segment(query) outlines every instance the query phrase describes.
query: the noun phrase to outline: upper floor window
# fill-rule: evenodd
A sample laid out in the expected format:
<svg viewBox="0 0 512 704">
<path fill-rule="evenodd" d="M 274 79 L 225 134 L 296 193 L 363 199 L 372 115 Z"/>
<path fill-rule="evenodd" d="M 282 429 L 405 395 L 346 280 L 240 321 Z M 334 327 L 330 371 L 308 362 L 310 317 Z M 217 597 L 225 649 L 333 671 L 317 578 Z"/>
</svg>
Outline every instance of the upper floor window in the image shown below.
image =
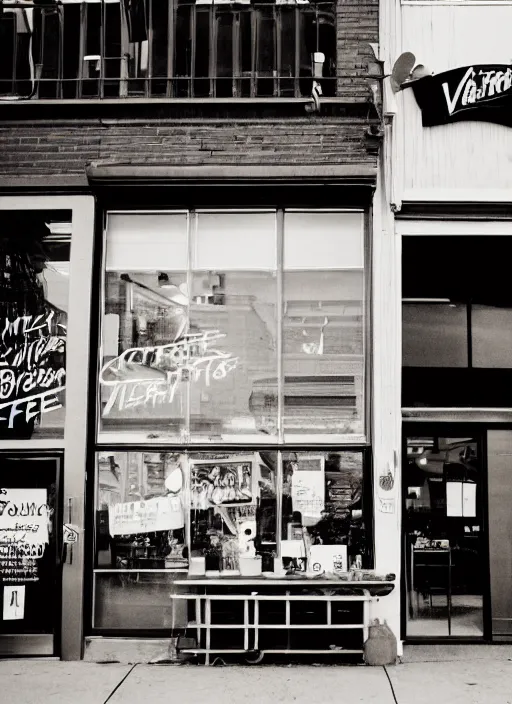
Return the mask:
<svg viewBox="0 0 512 704">
<path fill-rule="evenodd" d="M 336 22 L 335 1 L 279 0 L 263 2 L 218 0 L 35 0 L 3 0 L 0 5 L 0 96 L 48 99 L 117 98 L 298 97 L 311 95 L 313 75 L 319 77 L 324 95 L 336 95 Z"/>
</svg>

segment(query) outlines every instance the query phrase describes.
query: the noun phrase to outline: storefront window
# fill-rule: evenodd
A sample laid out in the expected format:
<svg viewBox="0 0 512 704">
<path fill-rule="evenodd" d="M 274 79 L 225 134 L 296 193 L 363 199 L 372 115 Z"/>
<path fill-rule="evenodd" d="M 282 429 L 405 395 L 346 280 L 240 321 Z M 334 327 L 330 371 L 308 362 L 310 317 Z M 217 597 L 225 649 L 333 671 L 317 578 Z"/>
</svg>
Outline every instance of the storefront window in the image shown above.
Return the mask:
<svg viewBox="0 0 512 704">
<path fill-rule="evenodd" d="M 365 451 L 287 451 L 125 452 L 105 450 L 97 454 L 95 561 L 95 628 L 159 628 L 179 626 L 180 614 L 170 612 L 169 595 L 177 578 L 186 576 L 225 577 L 272 575 L 291 576 L 307 572 L 327 573 L 346 572 L 355 565 L 367 567 L 371 564 L 371 552 L 369 483 L 365 484 Z"/>
<path fill-rule="evenodd" d="M 363 213 L 286 211 L 283 218 L 275 211 L 197 211 L 164 213 L 110 213 L 106 233 L 104 299 L 99 399 L 99 440 L 107 442 L 131 435 L 133 441 L 210 442 L 232 443 L 314 441 L 364 441 L 365 299 Z"/>
<path fill-rule="evenodd" d="M 66 346 L 71 228 L 71 211 L 4 211 L 0 212 L 0 439 L 58 438 L 63 436 L 65 405 L 66 367 Z"/>
<path fill-rule="evenodd" d="M 305 572 L 346 572 L 352 565 L 371 566 L 370 504 L 363 496 L 372 494 L 365 476 L 365 444 L 365 339 L 366 335 L 363 213 L 335 211 L 209 210 L 108 214 L 106 229 L 99 395 L 93 628 L 99 629 L 174 628 L 186 621 L 186 614 L 171 609 L 169 595 L 186 578 L 288 577 Z M 352 449 L 329 451 L 319 443 L 336 443 Z"/>
</svg>

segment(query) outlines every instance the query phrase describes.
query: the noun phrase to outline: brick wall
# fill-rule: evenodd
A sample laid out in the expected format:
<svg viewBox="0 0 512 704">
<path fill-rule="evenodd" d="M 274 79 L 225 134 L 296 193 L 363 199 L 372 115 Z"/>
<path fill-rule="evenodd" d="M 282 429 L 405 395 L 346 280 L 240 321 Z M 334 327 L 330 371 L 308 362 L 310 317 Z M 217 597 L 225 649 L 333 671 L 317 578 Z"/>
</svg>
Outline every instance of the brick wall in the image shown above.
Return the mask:
<svg viewBox="0 0 512 704">
<path fill-rule="evenodd" d="M 24 105 L 0 104 L 0 185 L 13 177 L 34 177 L 37 181 L 47 176 L 83 176 L 87 162 L 101 160 L 175 165 L 226 164 L 292 165 L 349 164 L 375 165 L 376 155 L 368 152 L 365 137 L 371 110 L 367 103 L 369 92 L 367 73 L 374 70 L 369 43 L 378 39 L 378 0 L 338 0 L 338 95 L 343 104 L 327 106 L 320 115 L 306 113 L 303 105 L 296 105 L 286 114 L 282 109 L 273 113 L 268 104 L 258 113 L 259 106 L 220 108 L 214 111 L 206 107 L 196 106 L 192 117 L 189 108 L 145 106 L 144 118 L 137 107 L 129 104 L 107 110 L 104 105 L 73 106 L 72 116 L 69 106 L 42 106 L 34 102 Z"/>
<path fill-rule="evenodd" d="M 369 44 L 379 42 L 379 33 L 378 0 L 337 0 L 337 21 L 338 69 L 337 93 L 339 97 L 367 98 L 369 93 L 368 81 L 366 77 L 369 72 L 375 73 L 378 69 L 373 53 Z"/>
<path fill-rule="evenodd" d="M 290 121 L 203 122 L 199 124 L 170 121 L 146 121 L 142 123 L 122 124 L 114 120 L 106 123 L 102 121 L 70 124 L 40 125 L 36 123 L 0 126 L 0 175 L 82 174 L 88 162 L 98 160 L 133 161 L 141 163 L 186 164 L 292 164 L 355 163 L 374 164 L 374 157 L 367 153 L 364 146 L 365 120 L 338 121 L 334 120 L 306 119 Z"/>
</svg>

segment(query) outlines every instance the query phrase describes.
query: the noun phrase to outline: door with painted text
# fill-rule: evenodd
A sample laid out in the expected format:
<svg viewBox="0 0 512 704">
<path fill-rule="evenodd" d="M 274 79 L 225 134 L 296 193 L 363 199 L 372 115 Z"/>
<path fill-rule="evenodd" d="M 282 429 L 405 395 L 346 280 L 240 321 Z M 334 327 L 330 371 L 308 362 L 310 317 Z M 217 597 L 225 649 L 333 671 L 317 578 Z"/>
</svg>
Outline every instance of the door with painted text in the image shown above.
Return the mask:
<svg viewBox="0 0 512 704">
<path fill-rule="evenodd" d="M 50 656 L 59 654 L 59 638 L 61 579 L 60 563 L 62 555 L 61 536 L 59 532 L 61 508 L 59 488 L 61 483 L 62 457 L 57 454 L 22 454 L 5 452 L 0 455 L 0 656 L 25 655 Z"/>
</svg>

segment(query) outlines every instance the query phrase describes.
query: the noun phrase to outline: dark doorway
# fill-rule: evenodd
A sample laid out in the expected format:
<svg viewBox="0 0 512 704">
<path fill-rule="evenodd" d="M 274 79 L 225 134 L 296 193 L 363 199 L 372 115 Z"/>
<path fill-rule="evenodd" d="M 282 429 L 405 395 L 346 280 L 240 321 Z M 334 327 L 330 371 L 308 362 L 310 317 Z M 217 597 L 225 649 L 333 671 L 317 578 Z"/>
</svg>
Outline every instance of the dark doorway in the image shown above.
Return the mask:
<svg viewBox="0 0 512 704">
<path fill-rule="evenodd" d="M 486 497 L 485 464 L 483 460 L 483 438 L 480 434 L 454 426 L 441 432 L 423 431 L 420 427 L 409 426 L 404 429 L 403 482 L 403 534 L 405 602 L 405 635 L 407 639 L 440 638 L 483 639 L 485 634 L 488 580 L 487 536 L 485 511 Z"/>
<path fill-rule="evenodd" d="M 28 655 L 37 656 L 59 655 L 59 641 L 61 601 L 61 572 L 60 565 L 62 516 L 60 496 L 61 456 L 20 453 L 0 453 L 0 656 Z"/>
</svg>

